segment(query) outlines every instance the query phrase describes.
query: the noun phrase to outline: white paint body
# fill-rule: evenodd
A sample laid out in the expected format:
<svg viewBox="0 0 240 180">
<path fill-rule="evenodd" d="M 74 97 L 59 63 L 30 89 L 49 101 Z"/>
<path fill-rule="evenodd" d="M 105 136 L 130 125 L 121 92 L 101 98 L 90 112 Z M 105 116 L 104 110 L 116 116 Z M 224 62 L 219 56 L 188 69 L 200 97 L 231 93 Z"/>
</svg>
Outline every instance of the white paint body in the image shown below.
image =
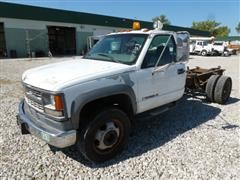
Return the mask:
<svg viewBox="0 0 240 180">
<path fill-rule="evenodd" d="M 222 53 L 220 54 L 224 53 L 224 50 L 227 49 L 227 44 L 223 41 L 215 41 L 214 43 L 213 41 L 212 47 L 213 45 L 213 49 L 219 53 Z"/>
<path fill-rule="evenodd" d="M 143 48 L 135 64 L 133 65 L 127 65 L 111 62 L 83 59 L 77 59 L 70 61 L 47 65 L 28 70 L 23 74 L 22 79 L 24 83 L 35 87 L 53 92 L 60 92 L 64 93 L 68 116 L 71 117 L 71 104 L 77 97 L 82 96 L 88 92 L 116 85 L 125 84 L 125 81 L 120 74 L 127 74 L 129 78 L 133 83 L 132 88 L 136 97 L 137 109 L 136 113 L 140 113 L 180 99 L 183 95 L 185 86 L 186 76 L 186 72 L 178 75 L 178 69 L 186 69 L 184 62 L 176 62 L 162 66 L 143 69 L 141 69 L 141 65 L 150 44 L 155 35 L 162 34 L 172 34 L 176 41 L 176 34 L 172 32 L 152 30 L 147 32 L 139 31 L 126 32 L 129 33 L 140 33 L 149 35 Z M 155 95 L 155 96 L 148 99 L 144 97 Z M 117 32 L 112 34 L 118 34 Z"/>
<path fill-rule="evenodd" d="M 213 47 L 212 44 L 207 43 L 207 41 L 196 41 L 195 43 L 190 45 L 190 53 L 202 53 L 200 52 L 205 51 L 208 53 L 206 54 L 211 54 L 212 52 Z"/>
</svg>

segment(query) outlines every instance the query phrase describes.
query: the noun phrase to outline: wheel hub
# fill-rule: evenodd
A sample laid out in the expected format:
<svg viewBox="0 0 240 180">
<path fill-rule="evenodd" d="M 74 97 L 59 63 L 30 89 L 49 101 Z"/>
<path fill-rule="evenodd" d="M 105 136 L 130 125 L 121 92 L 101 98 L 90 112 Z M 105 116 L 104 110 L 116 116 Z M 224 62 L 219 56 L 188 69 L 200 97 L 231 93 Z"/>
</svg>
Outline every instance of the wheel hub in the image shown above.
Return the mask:
<svg viewBox="0 0 240 180">
<path fill-rule="evenodd" d="M 98 130 L 95 137 L 95 144 L 96 148 L 100 149 L 101 150 L 105 150 L 114 146 L 117 142 L 119 138 L 119 129 L 114 122 L 108 122 L 98 129 Z"/>
<path fill-rule="evenodd" d="M 104 137 L 103 141 L 106 146 L 110 146 L 114 144 L 115 144 L 116 141 L 118 137 L 117 132 L 113 130 L 111 130 L 105 134 Z"/>
</svg>

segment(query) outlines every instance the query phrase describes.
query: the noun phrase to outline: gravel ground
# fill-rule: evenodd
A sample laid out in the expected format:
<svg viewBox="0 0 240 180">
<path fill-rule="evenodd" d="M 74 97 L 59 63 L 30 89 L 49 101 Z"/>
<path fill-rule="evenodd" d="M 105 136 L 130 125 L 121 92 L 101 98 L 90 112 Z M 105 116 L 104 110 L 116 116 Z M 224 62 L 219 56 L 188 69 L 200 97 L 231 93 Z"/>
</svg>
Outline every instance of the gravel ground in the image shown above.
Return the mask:
<svg viewBox="0 0 240 180">
<path fill-rule="evenodd" d="M 34 178 L 43 179 L 55 178 L 78 179 L 82 178 L 87 179 L 123 179 L 121 178 L 131 179 L 239 179 L 240 175 L 240 101 L 239 86 L 240 82 L 239 69 L 240 56 L 224 57 L 204 57 L 194 56 L 190 59 L 189 66 L 213 67 L 220 65 L 227 70 L 226 74 L 232 77 L 233 81 L 233 88 L 230 100 L 227 105 L 209 104 L 200 99 L 203 97 L 196 98 L 184 96 L 177 107 L 156 117 L 150 118 L 147 120 L 139 120 L 135 133 L 131 136 L 129 144 L 123 153 L 112 160 L 106 163 L 99 165 L 87 162 L 79 155 L 74 147 L 68 148 L 61 151 L 57 149 L 51 148 L 44 142 L 32 136 L 28 135 L 22 136 L 16 123 L 16 117 L 19 100 L 23 97 L 23 93 L 20 80 L 21 75 L 26 69 L 48 63 L 63 60 L 67 60 L 69 58 L 46 60 L 19 61 L 13 60 L 4 60 L 0 61 L 0 83 L 1 87 L 0 98 L 0 155 L 1 159 L 0 164 L 0 179 L 30 179 Z"/>
</svg>

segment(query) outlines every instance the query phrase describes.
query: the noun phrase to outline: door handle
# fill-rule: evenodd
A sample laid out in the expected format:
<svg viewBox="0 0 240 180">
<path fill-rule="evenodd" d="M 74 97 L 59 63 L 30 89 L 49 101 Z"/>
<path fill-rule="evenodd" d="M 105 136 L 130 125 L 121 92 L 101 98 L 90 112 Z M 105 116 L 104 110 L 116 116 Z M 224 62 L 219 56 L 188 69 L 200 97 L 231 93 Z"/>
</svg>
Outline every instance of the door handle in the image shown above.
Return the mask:
<svg viewBox="0 0 240 180">
<path fill-rule="evenodd" d="M 182 69 L 177 69 L 177 74 L 181 74 L 185 73 L 185 69 L 181 68 Z"/>
</svg>

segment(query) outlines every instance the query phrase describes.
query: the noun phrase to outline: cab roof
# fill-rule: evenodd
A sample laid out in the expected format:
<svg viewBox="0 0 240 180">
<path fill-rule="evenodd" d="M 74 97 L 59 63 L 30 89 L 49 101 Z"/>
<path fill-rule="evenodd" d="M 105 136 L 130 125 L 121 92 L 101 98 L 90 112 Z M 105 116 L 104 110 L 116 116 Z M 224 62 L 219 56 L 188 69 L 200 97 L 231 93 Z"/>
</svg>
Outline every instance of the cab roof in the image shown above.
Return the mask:
<svg viewBox="0 0 240 180">
<path fill-rule="evenodd" d="M 171 35 L 176 34 L 176 33 L 172 31 L 158 30 L 157 29 L 151 30 L 146 29 L 136 30 L 131 30 L 127 29 L 125 30 L 124 30 L 108 34 L 108 35 L 123 34 L 148 34 L 146 35 L 153 34 L 167 34 Z"/>
</svg>

